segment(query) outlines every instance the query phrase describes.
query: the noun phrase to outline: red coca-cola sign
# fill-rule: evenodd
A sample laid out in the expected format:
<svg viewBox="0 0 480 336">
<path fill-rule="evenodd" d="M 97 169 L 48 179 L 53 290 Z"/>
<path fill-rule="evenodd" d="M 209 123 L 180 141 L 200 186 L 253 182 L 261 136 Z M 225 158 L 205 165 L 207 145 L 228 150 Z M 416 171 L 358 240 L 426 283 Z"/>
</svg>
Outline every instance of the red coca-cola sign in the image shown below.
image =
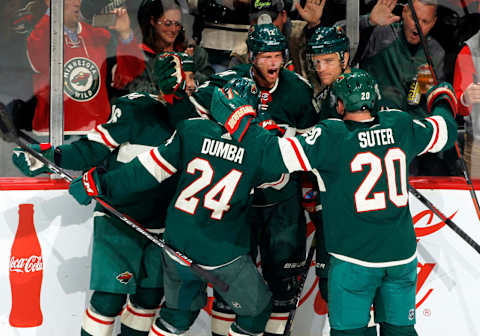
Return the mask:
<svg viewBox="0 0 480 336">
<path fill-rule="evenodd" d="M 19 327 L 23 328 L 40 326 L 43 322 L 43 316 L 40 304 L 40 298 L 43 275 L 43 261 L 40 243 L 34 225 L 34 211 L 33 204 L 19 204 L 19 222 L 16 234 L 12 245 L 9 266 L 9 275 L 12 299 L 12 304 L 9 318 L 9 322 L 12 327 Z"/>
</svg>

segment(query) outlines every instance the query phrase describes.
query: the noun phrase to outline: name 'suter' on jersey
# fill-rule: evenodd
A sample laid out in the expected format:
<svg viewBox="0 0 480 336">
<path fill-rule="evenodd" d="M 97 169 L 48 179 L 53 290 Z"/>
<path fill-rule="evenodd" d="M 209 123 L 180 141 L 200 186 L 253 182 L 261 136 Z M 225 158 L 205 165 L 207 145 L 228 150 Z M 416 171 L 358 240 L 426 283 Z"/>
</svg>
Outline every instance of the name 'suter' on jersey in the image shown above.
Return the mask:
<svg viewBox="0 0 480 336">
<path fill-rule="evenodd" d="M 418 120 L 399 110 L 391 110 L 379 111 L 375 116 L 362 121 L 331 119 L 320 122 L 311 130 L 302 136 L 283 138 L 273 137 L 264 129 L 251 124 L 242 141 L 255 142 L 255 148 L 261 148 L 266 155 L 267 169 L 275 176 L 281 173 L 299 171 L 311 171 L 321 175 L 327 191 L 322 195 L 324 223 L 332 223 L 325 225 L 325 238 L 327 251 L 340 259 L 366 266 L 390 266 L 407 263 L 410 259 L 415 257 L 416 239 L 408 204 L 408 166 L 414 157 L 429 152 L 438 152 L 451 147 L 456 139 L 456 123 L 446 99 L 441 99 L 441 94 L 446 92 L 454 97 L 451 91 L 440 87 L 429 96 L 433 112 L 430 117 Z"/>
<path fill-rule="evenodd" d="M 165 239 L 170 245 L 189 256 L 197 263 L 213 266 L 225 264 L 239 256 L 248 254 L 250 246 L 250 227 L 246 223 L 246 216 L 250 203 L 252 187 L 261 185 L 264 181 L 281 179 L 281 174 L 276 178 L 269 174 L 267 178 L 262 167 L 266 166 L 264 160 L 265 154 L 263 150 L 255 145 L 255 138 L 241 144 L 235 141 L 223 127 L 211 120 L 197 118 L 185 120 L 179 124 L 176 131 L 166 144 L 141 155 L 126 166 L 103 175 L 101 182 L 108 194 L 123 192 L 132 192 L 149 189 L 173 175 L 179 174 L 179 180 L 176 191 L 167 213 Z M 246 150 L 245 144 L 249 145 L 252 149 Z M 121 185 L 115 182 L 119 180 L 124 181 Z"/>
</svg>

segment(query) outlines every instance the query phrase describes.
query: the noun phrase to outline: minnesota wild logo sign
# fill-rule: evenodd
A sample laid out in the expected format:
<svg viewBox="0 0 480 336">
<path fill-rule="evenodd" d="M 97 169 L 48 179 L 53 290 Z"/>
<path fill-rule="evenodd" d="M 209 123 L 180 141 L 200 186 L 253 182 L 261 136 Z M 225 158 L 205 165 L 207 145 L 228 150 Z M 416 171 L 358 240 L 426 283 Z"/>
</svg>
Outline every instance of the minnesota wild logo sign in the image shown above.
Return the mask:
<svg viewBox="0 0 480 336">
<path fill-rule="evenodd" d="M 64 92 L 73 100 L 82 102 L 93 99 L 99 91 L 100 85 L 100 74 L 98 66 L 89 59 L 81 57 L 77 57 L 69 60 L 64 66 Z"/>
</svg>

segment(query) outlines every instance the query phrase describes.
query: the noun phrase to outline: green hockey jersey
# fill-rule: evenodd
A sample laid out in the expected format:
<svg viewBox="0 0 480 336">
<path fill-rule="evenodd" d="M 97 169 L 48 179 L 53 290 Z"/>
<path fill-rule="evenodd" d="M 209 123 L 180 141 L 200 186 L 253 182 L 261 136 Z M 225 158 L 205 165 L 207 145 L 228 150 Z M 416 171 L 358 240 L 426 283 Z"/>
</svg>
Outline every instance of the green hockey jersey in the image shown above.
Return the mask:
<svg viewBox="0 0 480 336">
<path fill-rule="evenodd" d="M 293 136 L 298 132 L 302 132 L 314 125 L 318 120 L 318 116 L 312 103 L 313 91 L 307 81 L 297 74 L 285 69 L 281 69 L 277 83 L 273 88 L 267 91 L 262 91 L 262 102 L 257 109 L 257 121 L 266 124 L 272 121 L 281 127 L 286 136 Z M 198 89 L 188 100 L 184 99 L 169 109 L 170 126 L 174 127 L 180 121 L 190 117 L 209 114 L 214 87 L 221 87 L 233 78 L 244 77 L 251 78 L 251 64 L 242 64 L 231 69 L 211 76 L 209 80 L 202 85 Z M 297 184 L 294 178 L 288 177 L 292 181 L 284 186 L 282 190 L 266 189 L 255 193 L 254 205 L 268 205 L 288 199 L 297 193 Z"/>
<path fill-rule="evenodd" d="M 386 110 L 365 122 L 344 121 L 339 119 L 331 119 L 321 122 L 305 135 L 287 138 L 275 138 L 265 130 L 257 126 L 250 127 L 241 142 L 255 143 L 255 148 L 262 148 L 268 163 L 268 169 L 274 176 L 281 173 L 299 171 L 312 171 L 325 186 L 326 191 L 322 196 L 325 238 L 327 251 L 338 258 L 366 266 L 387 266 L 405 263 L 415 257 L 416 239 L 411 216 L 408 205 L 408 166 L 415 156 L 428 152 L 437 152 L 451 147 L 456 139 L 456 124 L 449 109 L 443 105 L 438 105 L 433 116 L 417 121 L 407 113 L 397 110 Z M 245 144 L 246 151 L 250 148 Z"/>
<path fill-rule="evenodd" d="M 268 179 L 262 167 L 266 166 L 264 161 L 265 153 L 262 148 L 257 148 L 253 142 L 241 144 L 233 140 L 223 127 L 210 120 L 198 118 L 187 120 L 179 124 L 175 133 L 166 144 L 141 155 L 125 166 L 100 176 L 102 189 L 109 195 L 115 195 L 122 192 L 131 193 L 162 185 L 164 180 L 179 174 L 179 180 L 173 200 L 168 209 L 164 238 L 167 243 L 200 264 L 212 266 L 222 265 L 241 255 L 248 254 L 250 246 L 250 227 L 246 222 L 247 211 L 251 202 L 251 195 L 253 186 L 270 187 L 276 183 L 260 184 L 267 180 L 281 180 L 282 175 Z M 248 152 L 243 145 L 251 147 Z M 124 182 L 118 184 L 119 179 Z"/>
<path fill-rule="evenodd" d="M 90 133 L 73 143 L 59 146 L 61 152 L 59 165 L 64 168 L 78 170 L 86 170 L 95 166 L 103 166 L 108 170 L 116 169 L 129 162 L 139 154 L 162 144 L 171 136 L 172 132 L 164 119 L 166 113 L 165 106 L 153 96 L 146 93 L 131 93 L 116 100 L 112 106 L 112 111 L 110 119 L 106 124 L 98 125 Z M 172 179 L 161 187 L 145 192 L 127 195 L 121 192 L 110 196 L 107 200 L 110 204 L 148 228 L 158 228 L 163 227 L 166 210 L 173 194 L 175 187 L 176 179 Z M 97 210 L 104 211 L 102 206 L 97 204 Z"/>
</svg>

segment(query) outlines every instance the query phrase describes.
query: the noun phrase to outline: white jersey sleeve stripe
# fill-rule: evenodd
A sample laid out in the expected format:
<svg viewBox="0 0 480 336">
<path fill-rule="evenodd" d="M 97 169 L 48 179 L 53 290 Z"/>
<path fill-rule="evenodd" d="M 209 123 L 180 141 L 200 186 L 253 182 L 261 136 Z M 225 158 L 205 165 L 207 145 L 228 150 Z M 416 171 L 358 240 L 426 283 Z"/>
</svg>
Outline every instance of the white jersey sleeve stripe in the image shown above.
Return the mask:
<svg viewBox="0 0 480 336">
<path fill-rule="evenodd" d="M 303 148 L 297 138 L 291 137 L 292 138 L 287 138 L 287 140 L 291 145 L 294 150 L 295 154 L 297 156 L 299 163 L 300 161 L 301 166 L 304 171 L 309 171 L 311 170 L 311 166 L 307 157 L 303 149 Z"/>
<path fill-rule="evenodd" d="M 87 138 L 92 141 L 94 141 L 102 144 L 109 148 L 111 151 L 118 147 L 119 145 L 111 136 L 107 130 L 100 125 L 97 125 L 92 131 L 87 134 Z"/>
<path fill-rule="evenodd" d="M 282 157 L 285 165 L 290 172 L 297 171 L 307 171 L 311 170 L 311 166 L 305 153 L 301 145 L 297 139 L 293 137 L 286 138 L 278 138 L 279 144 Z"/>
<path fill-rule="evenodd" d="M 288 183 L 290 179 L 290 175 L 288 174 L 282 174 L 279 180 L 270 182 L 267 182 L 262 184 L 257 187 L 258 188 L 262 189 L 271 188 L 278 190 L 280 190 Z"/>
<path fill-rule="evenodd" d="M 442 116 L 433 116 L 424 119 L 429 122 L 433 126 L 433 131 L 431 139 L 429 143 L 425 149 L 420 153 L 423 154 L 426 152 L 436 153 L 443 149 L 446 144 L 448 140 L 448 131 L 446 123 Z"/>
<path fill-rule="evenodd" d="M 294 150 L 291 145 L 287 138 L 278 138 L 278 141 L 281 154 L 283 160 L 285 165 L 289 172 L 300 171 L 298 170 L 303 170 L 302 166 L 297 157 Z"/>
<path fill-rule="evenodd" d="M 194 97 L 190 96 L 189 97 L 190 102 L 194 105 L 194 106 L 198 115 L 203 118 L 211 114 L 210 113 L 208 109 L 207 109 L 199 103 L 197 101 Z"/>
<path fill-rule="evenodd" d="M 138 158 L 141 163 L 145 168 L 159 183 L 166 179 L 175 173 L 178 170 L 173 166 L 160 155 L 157 148 L 155 148 L 138 156 Z"/>
</svg>

